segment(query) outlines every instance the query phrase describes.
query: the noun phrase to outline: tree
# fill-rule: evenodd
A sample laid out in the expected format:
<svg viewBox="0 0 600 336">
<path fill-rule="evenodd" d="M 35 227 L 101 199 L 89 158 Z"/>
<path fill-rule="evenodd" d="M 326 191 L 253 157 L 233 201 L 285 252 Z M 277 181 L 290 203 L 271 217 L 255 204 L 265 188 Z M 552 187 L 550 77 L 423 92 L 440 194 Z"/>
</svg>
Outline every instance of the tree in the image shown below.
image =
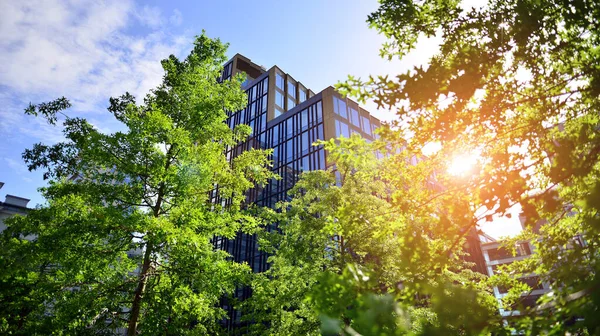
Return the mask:
<svg viewBox="0 0 600 336">
<path fill-rule="evenodd" d="M 471 334 L 487 330 L 498 322 L 496 302 L 487 286 L 479 280 L 483 277 L 470 270 L 462 259 L 460 248 L 464 239 L 464 229 L 470 222 L 435 209 L 451 203 L 457 208 L 464 201 L 451 192 L 431 198 L 437 191 L 432 186 L 432 170 L 437 164 L 424 160 L 414 165 L 408 164 L 407 152 L 398 153 L 397 146 L 387 147 L 382 140 L 369 145 L 358 135 L 348 138 L 333 139 L 322 143 L 335 170 L 305 172 L 290 193 L 291 201 L 279 204 L 279 211 L 267 211 L 266 222 L 278 222 L 280 231 L 267 232 L 260 242 L 261 247 L 271 253 L 269 270 L 256 276 L 252 283 L 253 296 L 245 305 L 252 323 L 250 331 L 260 335 L 305 334 L 403 335 L 448 334 Z M 380 161 L 376 159 L 376 151 L 384 152 L 390 158 Z"/>
<path fill-rule="evenodd" d="M 372 98 L 382 107 L 396 107 L 401 129 L 393 132 L 397 141 L 407 141 L 407 149 L 418 152 L 429 143 L 440 143 L 443 147 L 434 157 L 452 157 L 461 153 L 480 152 L 480 170 L 467 179 L 457 182 L 457 188 L 462 188 L 476 207 L 485 207 L 490 213 L 505 214 L 513 204 L 521 204 L 528 229 L 519 238 L 533 241 L 537 251 L 532 258 L 512 265 L 509 269 L 514 276 L 535 272 L 552 285 L 552 295 L 542 299 L 538 308 L 530 311 L 517 322 L 518 328 L 536 334 L 543 332 L 600 332 L 597 315 L 600 304 L 598 294 L 600 261 L 597 249 L 599 241 L 600 175 L 599 99 L 600 89 L 600 5 L 596 0 L 562 1 L 492 0 L 475 8 L 467 8 L 458 1 L 437 1 L 383 0 L 378 10 L 369 16 L 368 23 L 389 39 L 380 52 L 384 57 L 401 59 L 415 48 L 419 38 L 441 36 L 439 51 L 425 64 L 393 77 L 371 77 L 365 81 L 350 77 L 348 82 L 338 85 L 341 89 L 362 99 Z M 581 234 L 586 244 L 574 244 L 573 236 Z"/>
<path fill-rule="evenodd" d="M 1 233 L 0 270 L 0 330 L 5 334 L 100 334 L 127 328 L 127 334 L 213 334 L 219 332 L 218 321 L 225 316 L 218 304 L 221 297 L 229 294 L 248 277 L 249 266 L 231 261 L 225 252 L 214 249 L 211 240 L 214 236 L 233 237 L 237 231 L 251 232 L 257 226 L 257 219 L 243 210 L 244 193 L 258 183 L 265 183 L 271 176 L 267 151 L 251 150 L 228 162 L 224 154 L 226 146 L 234 146 L 249 135 L 251 129 L 244 125 L 232 130 L 224 123 L 227 112 L 244 108 L 246 96 L 241 89 L 242 76 L 219 83 L 226 45 L 202 35 L 197 37 L 190 55 L 183 62 L 172 56 L 161 62 L 165 73 L 161 84 L 138 105 L 130 94 L 110 99 L 109 112 L 122 123 L 124 130 L 104 135 L 83 118 L 68 117 L 63 111 L 71 106 L 66 98 L 28 107 L 26 114 L 43 116 L 53 126 L 62 118 L 65 141 L 50 146 L 38 144 L 24 152 L 23 157 L 31 170 L 42 169 L 50 184 L 42 190 L 48 204 L 31 211 L 27 217 L 17 217 L 7 220 L 7 229 Z M 227 206 L 215 203 L 211 195 L 229 201 Z"/>
</svg>

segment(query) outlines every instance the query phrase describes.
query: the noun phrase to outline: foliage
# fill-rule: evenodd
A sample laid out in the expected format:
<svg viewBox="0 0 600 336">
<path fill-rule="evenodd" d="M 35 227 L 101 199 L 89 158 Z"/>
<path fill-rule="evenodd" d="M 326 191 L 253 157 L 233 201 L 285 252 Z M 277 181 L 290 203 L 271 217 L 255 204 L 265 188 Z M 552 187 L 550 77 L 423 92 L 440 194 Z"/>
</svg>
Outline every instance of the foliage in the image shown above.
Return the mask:
<svg viewBox="0 0 600 336">
<path fill-rule="evenodd" d="M 349 82 L 338 85 L 341 90 L 365 100 L 371 98 L 384 108 L 397 108 L 400 129 L 389 133 L 396 142 L 407 141 L 408 151 L 419 152 L 426 144 L 438 142 L 443 148 L 432 157 L 451 158 L 461 153 L 481 151 L 480 169 L 459 185 L 476 208 L 485 207 L 488 211 L 503 214 L 514 204 L 521 204 L 527 229 L 519 239 L 532 240 L 537 252 L 529 260 L 512 264 L 507 271 L 514 276 L 536 273 L 553 288 L 552 295 L 542 298 L 539 308 L 527 311 L 515 323 L 518 329 L 531 334 L 573 332 L 600 333 L 597 315 L 599 309 L 597 272 L 600 268 L 599 240 L 600 174 L 600 123 L 600 2 L 591 0 L 571 1 L 543 0 L 491 0 L 471 9 L 457 1 L 380 0 L 381 6 L 367 21 L 390 40 L 381 50 L 383 57 L 401 59 L 415 47 L 419 37 L 441 36 L 439 51 L 424 64 L 393 77 L 371 77 L 366 81 L 350 77 Z M 512 292 L 518 297 L 524 287 L 518 287 Z M 583 245 L 573 238 L 581 234 Z"/>
<path fill-rule="evenodd" d="M 183 62 L 172 56 L 162 61 L 164 73 L 163 82 L 138 105 L 129 93 L 110 100 L 109 112 L 122 123 L 124 130 L 104 135 L 83 118 L 70 117 L 62 112 L 71 105 L 66 98 L 61 98 L 53 102 L 30 106 L 25 113 L 44 116 L 51 125 L 62 119 L 65 141 L 54 145 L 37 144 L 22 155 L 31 170 L 42 169 L 51 184 L 42 190 L 48 204 L 29 212 L 27 217 L 15 217 L 7 220 L 7 229 L 0 234 L 0 330 L 2 334 L 110 334 L 127 330 L 127 334 L 214 334 L 219 332 L 219 321 L 225 316 L 218 304 L 221 297 L 229 294 L 248 277 L 249 267 L 230 260 L 225 252 L 214 249 L 211 240 L 214 236 L 233 237 L 237 231 L 253 232 L 258 220 L 242 210 L 245 191 L 271 178 L 267 151 L 254 150 L 245 152 L 230 163 L 224 155 L 226 146 L 232 146 L 244 140 L 250 132 L 247 126 L 232 130 L 225 124 L 226 112 L 243 108 L 247 98 L 241 89 L 242 77 L 219 83 L 219 78 L 225 58 L 225 44 L 202 35 L 197 37 L 190 55 Z M 216 184 L 218 196 L 229 201 L 227 208 L 212 202 L 210 196 Z"/>
<path fill-rule="evenodd" d="M 460 199 L 450 193 L 429 200 L 432 189 L 430 166 L 425 161 L 410 166 L 406 152 L 397 153 L 396 148 L 385 148 L 385 142 L 369 144 L 355 134 L 350 138 L 333 139 L 322 143 L 337 173 L 338 181 L 334 169 L 304 173 L 291 192 L 292 200 L 280 204 L 278 211 L 267 211 L 266 220 L 279 223 L 279 230 L 265 235 L 259 244 L 272 254 L 270 270 L 256 276 L 252 283 L 253 295 L 245 307 L 252 322 L 250 331 L 256 334 L 314 334 L 391 335 L 444 333 L 460 334 L 484 331 L 496 323 L 496 302 L 477 274 L 467 268 L 460 251 L 469 222 L 461 218 L 453 222 L 449 216 L 434 217 L 429 210 L 448 202 L 461 203 Z M 390 158 L 382 161 L 376 160 L 376 150 L 389 152 Z M 448 304 L 452 305 L 451 311 L 447 311 Z"/>
</svg>

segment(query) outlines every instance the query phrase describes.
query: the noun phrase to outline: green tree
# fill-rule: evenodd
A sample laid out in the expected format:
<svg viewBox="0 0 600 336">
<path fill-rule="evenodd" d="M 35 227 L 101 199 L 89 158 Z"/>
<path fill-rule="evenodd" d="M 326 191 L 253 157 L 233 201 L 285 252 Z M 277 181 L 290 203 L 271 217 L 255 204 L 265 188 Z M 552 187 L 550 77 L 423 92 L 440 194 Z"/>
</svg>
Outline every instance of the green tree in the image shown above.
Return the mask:
<svg viewBox="0 0 600 336">
<path fill-rule="evenodd" d="M 249 266 L 231 261 L 225 252 L 214 249 L 211 240 L 214 236 L 232 237 L 240 230 L 250 233 L 257 227 L 257 219 L 242 210 L 245 192 L 258 183 L 265 183 L 271 176 L 267 151 L 251 150 L 228 162 L 224 154 L 226 146 L 234 146 L 249 136 L 250 130 L 245 124 L 231 131 L 225 123 L 226 112 L 243 109 L 247 98 L 241 88 L 242 76 L 219 83 L 226 47 L 221 42 L 202 35 L 197 37 L 190 55 L 183 62 L 172 56 L 162 61 L 164 72 L 163 83 L 145 97 L 143 104 L 138 105 L 130 94 L 110 99 L 109 111 L 123 125 L 124 131 L 104 135 L 84 119 L 70 117 L 62 112 L 71 106 L 66 98 L 28 107 L 26 114 L 43 115 L 52 126 L 62 119 L 65 141 L 50 146 L 38 144 L 22 154 L 30 170 L 42 169 L 50 182 L 42 191 L 48 204 L 31 211 L 28 216 L 11 218 L 0 236 L 0 329 L 3 334 L 101 334 L 126 329 L 128 335 L 145 334 L 214 334 L 219 332 L 219 320 L 225 316 L 218 304 L 221 297 L 229 294 L 248 277 Z M 215 195 L 228 202 L 226 207 L 211 201 Z"/>
<path fill-rule="evenodd" d="M 480 169 L 469 178 L 456 183 L 470 196 L 470 203 L 502 215 L 515 203 L 522 206 L 528 228 L 519 239 L 530 239 L 537 248 L 533 258 L 511 265 L 508 270 L 514 276 L 535 272 L 552 285 L 552 295 L 542 299 L 540 307 L 529 311 L 517 322 L 518 328 L 531 334 L 577 332 L 600 333 L 600 325 L 597 318 L 600 302 L 598 295 L 600 262 L 598 250 L 600 224 L 600 165 L 598 160 L 600 152 L 600 2 L 591 0 L 571 1 L 543 0 L 491 0 L 470 9 L 459 1 L 441 1 L 381 0 L 379 9 L 368 17 L 369 24 L 389 39 L 381 50 L 382 57 L 401 59 L 416 48 L 418 38 L 441 36 L 439 51 L 424 64 L 393 77 L 374 76 L 365 81 L 352 77 L 339 88 L 362 99 L 371 98 L 381 106 L 397 108 L 397 116 L 403 128 L 395 132 L 396 141 L 407 141 L 407 147 L 416 152 L 429 143 L 438 142 L 443 148 L 434 156 L 450 158 L 460 153 L 481 151 Z M 573 236 L 581 234 L 586 244 L 575 244 Z"/>
<path fill-rule="evenodd" d="M 486 330 L 497 322 L 495 300 L 481 280 L 482 276 L 470 270 L 462 259 L 460 248 L 464 239 L 464 230 L 471 221 L 434 210 L 451 202 L 457 209 L 462 201 L 455 193 L 440 194 L 432 180 L 434 162 L 422 161 L 411 166 L 407 152 L 399 152 L 395 146 L 387 148 L 382 140 L 368 145 L 365 140 L 355 135 L 350 138 L 333 139 L 323 143 L 330 163 L 334 164 L 338 174 L 331 170 L 304 173 L 291 192 L 292 200 L 279 204 L 279 211 L 268 211 L 267 222 L 278 222 L 280 231 L 268 233 L 260 242 L 261 246 L 273 255 L 269 260 L 272 268 L 254 278 L 252 285 L 253 297 L 246 303 L 252 325 L 250 330 L 257 334 L 334 334 L 345 333 L 358 335 L 453 334 L 472 334 Z M 376 151 L 386 152 L 388 159 L 376 160 Z"/>
</svg>

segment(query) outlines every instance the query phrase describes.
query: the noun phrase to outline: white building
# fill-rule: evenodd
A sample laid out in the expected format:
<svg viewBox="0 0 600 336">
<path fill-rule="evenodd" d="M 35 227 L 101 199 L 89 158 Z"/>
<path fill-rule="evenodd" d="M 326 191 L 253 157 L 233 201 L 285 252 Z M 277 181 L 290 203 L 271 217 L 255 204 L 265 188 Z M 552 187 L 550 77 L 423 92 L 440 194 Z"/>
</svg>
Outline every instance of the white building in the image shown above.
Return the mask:
<svg viewBox="0 0 600 336">
<path fill-rule="evenodd" d="M 515 261 L 526 259 L 533 253 L 533 246 L 528 242 L 520 242 L 515 248 L 517 254 L 513 256 L 512 252 L 502 246 L 502 242 L 498 241 L 490 236 L 485 235 L 481 237 L 481 248 L 485 261 L 488 275 L 491 276 L 498 274 L 500 265 L 508 265 Z M 538 275 L 532 273 L 519 277 L 518 279 L 530 286 L 532 290 L 528 293 L 524 293 L 520 305 L 527 308 L 535 306 L 537 300 L 543 295 L 551 290 L 549 284 L 541 281 Z M 498 286 L 493 287 L 495 297 L 499 301 L 500 313 L 503 317 L 519 316 L 521 313 L 518 308 L 504 307 L 502 300 L 508 293 L 509 288 L 505 288 Z"/>
<path fill-rule="evenodd" d="M 30 200 L 25 198 L 6 194 L 4 202 L 0 201 L 0 232 L 4 231 L 6 227 L 4 223 L 5 219 L 12 216 L 16 214 L 26 215 L 29 209 L 27 205 Z M 4 182 L 0 182 L 0 190 L 4 186 Z"/>
</svg>

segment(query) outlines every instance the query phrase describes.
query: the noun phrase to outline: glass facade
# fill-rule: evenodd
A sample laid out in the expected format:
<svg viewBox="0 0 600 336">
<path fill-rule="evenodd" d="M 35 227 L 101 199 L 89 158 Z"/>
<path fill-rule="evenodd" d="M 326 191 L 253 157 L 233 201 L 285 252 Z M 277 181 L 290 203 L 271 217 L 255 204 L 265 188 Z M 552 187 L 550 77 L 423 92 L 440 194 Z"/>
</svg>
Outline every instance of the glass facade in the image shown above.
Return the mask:
<svg viewBox="0 0 600 336">
<path fill-rule="evenodd" d="M 327 137 L 338 136 L 350 137 L 351 133 L 358 133 L 370 141 L 371 124 L 363 119 L 354 102 L 339 97 L 335 94 L 315 94 L 278 69 L 263 72 L 254 80 L 247 83 L 248 87 L 244 87 L 248 98 L 247 107 L 241 110 L 228 113 L 227 124 L 231 129 L 241 124 L 248 124 L 253 130 L 247 141 L 227 149 L 226 154 L 229 161 L 249 149 L 272 149 L 273 170 L 282 178 L 263 186 L 258 186 L 246 193 L 246 203 L 274 208 L 278 201 L 289 200 L 288 192 L 294 186 L 302 172 L 306 171 L 326 169 L 326 154 L 322 146 L 312 146 L 318 140 L 325 140 L 325 132 L 333 125 L 326 127 L 325 123 L 335 123 L 335 134 L 328 133 Z M 214 237 L 213 242 L 215 248 L 227 251 L 235 261 L 248 263 L 254 273 L 268 270 L 267 254 L 259 250 L 257 236 L 238 232 L 235 238 Z M 222 322 L 229 330 L 240 326 L 240 312 L 234 310 L 232 305 L 224 298 L 221 306 L 227 311 L 228 319 Z M 251 295 L 249 288 L 242 287 L 237 289 L 234 295 L 238 300 L 244 300 Z M 227 206 L 228 200 L 218 198 L 218 185 L 211 194 L 212 203 Z M 225 80 L 232 77 L 232 61 L 225 65 L 221 78 Z M 331 99 L 325 105 L 330 107 L 333 102 L 333 110 L 323 111 L 323 99 Z M 274 81 L 270 96 L 274 101 L 269 103 L 269 76 Z M 267 230 L 276 230 L 276 224 L 272 224 Z M 268 120 L 268 113 L 273 113 L 273 119 Z"/>
<path fill-rule="evenodd" d="M 225 80 L 227 80 L 231 78 L 233 67 L 233 62 L 228 62 L 230 63 L 225 64 L 222 72 L 220 77 L 218 81 L 221 82 Z"/>
<path fill-rule="evenodd" d="M 303 171 L 326 169 L 326 163 L 325 152 L 322 146 L 312 146 L 315 141 L 324 139 L 324 131 L 322 101 L 315 97 L 314 102 L 308 105 L 304 109 L 286 113 L 287 117 L 282 119 L 272 120 L 267 125 L 268 77 L 256 81 L 246 91 L 248 98 L 248 104 L 245 109 L 228 114 L 227 124 L 232 128 L 240 124 L 246 124 L 252 126 L 253 132 L 247 141 L 232 148 L 228 148 L 226 155 L 229 160 L 252 148 L 273 149 L 273 169 L 282 179 L 273 180 L 267 185 L 250 190 L 246 196 L 247 203 L 261 206 L 274 207 L 277 202 L 288 199 L 288 192 L 294 185 Z M 254 272 L 263 272 L 268 268 L 267 259 L 268 255 L 258 249 L 257 236 L 238 232 L 234 240 L 216 236 L 213 241 L 214 247 L 227 251 L 237 262 L 247 262 Z M 222 305 L 227 311 L 229 319 L 223 322 L 230 328 L 239 325 L 240 315 L 224 298 Z M 235 295 L 238 299 L 244 300 L 251 295 L 249 288 L 237 288 Z M 212 203 L 227 205 L 227 200 L 218 199 L 216 189 L 212 194 Z M 280 93 L 276 88 L 276 101 Z M 276 81 L 283 77 L 277 75 Z M 275 225 L 267 229 L 275 229 Z"/>
</svg>

